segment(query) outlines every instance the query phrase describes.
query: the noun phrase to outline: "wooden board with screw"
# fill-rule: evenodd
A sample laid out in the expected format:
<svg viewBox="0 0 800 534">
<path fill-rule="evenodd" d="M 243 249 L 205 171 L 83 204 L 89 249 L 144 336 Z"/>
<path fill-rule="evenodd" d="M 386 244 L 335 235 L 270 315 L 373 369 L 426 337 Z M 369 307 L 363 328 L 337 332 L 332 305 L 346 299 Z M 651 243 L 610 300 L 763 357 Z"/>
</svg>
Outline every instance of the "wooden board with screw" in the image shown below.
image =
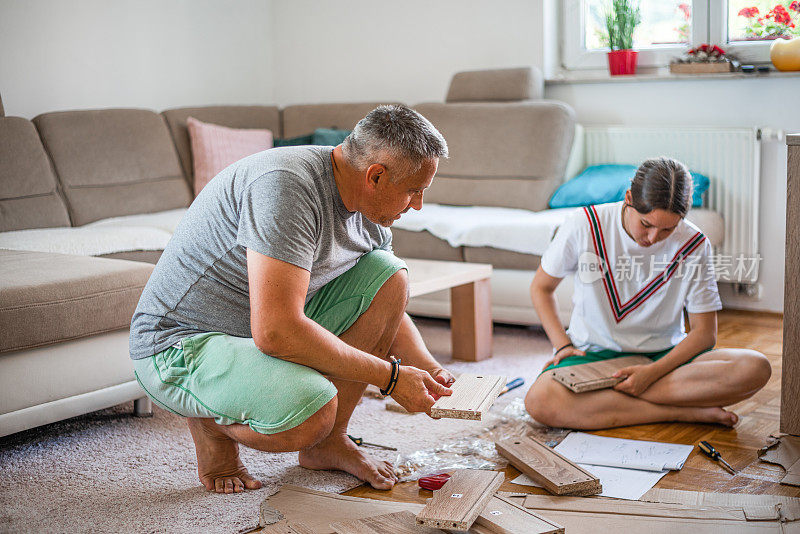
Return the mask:
<svg viewBox="0 0 800 534">
<path fill-rule="evenodd" d="M 564 534 L 565 530 L 562 526 L 549 520 L 544 517 L 524 508 L 499 495 L 495 494 L 476 521 L 476 525 L 485 527 L 491 532 L 497 534 Z"/>
<path fill-rule="evenodd" d="M 414 514 L 407 511 L 393 513 L 380 515 L 351 521 L 335 523 L 331 525 L 337 534 L 446 534 L 442 530 L 421 525 L 417 523 Z"/>
<path fill-rule="evenodd" d="M 652 363 L 652 359 L 642 356 L 628 356 L 608 360 L 552 369 L 552 378 L 561 383 L 574 392 L 578 393 L 612 387 L 625 379 L 613 377 L 614 373 L 623 368 L 636 365 L 644 365 Z"/>
<path fill-rule="evenodd" d="M 508 438 L 494 443 L 500 454 L 509 460 L 512 465 L 555 495 L 593 495 L 602 492 L 602 486 L 599 479 L 539 441 L 530 437 Z"/>
<path fill-rule="evenodd" d="M 468 469 L 455 471 L 442 488 L 433 492 L 433 497 L 421 511 L 416 516 L 417 523 L 430 527 L 452 530 L 468 530 L 482 512 L 504 480 L 504 474 L 500 472 Z"/>
<path fill-rule="evenodd" d="M 505 384 L 505 377 L 496 375 L 480 375 L 463 373 L 459 376 L 451 386 L 452 395 L 444 396 L 437 400 L 431 409 L 431 416 L 435 418 L 450 418 L 474 420 L 481 420 L 482 416 L 492 405 Z"/>
</svg>

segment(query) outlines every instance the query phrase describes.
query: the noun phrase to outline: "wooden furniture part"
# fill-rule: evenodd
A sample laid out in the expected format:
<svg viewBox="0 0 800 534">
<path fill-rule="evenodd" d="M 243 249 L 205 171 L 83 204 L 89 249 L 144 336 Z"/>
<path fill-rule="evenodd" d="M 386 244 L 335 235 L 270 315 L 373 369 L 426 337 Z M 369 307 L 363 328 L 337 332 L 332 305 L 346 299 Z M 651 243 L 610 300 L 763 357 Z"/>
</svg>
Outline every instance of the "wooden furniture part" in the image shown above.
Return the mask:
<svg viewBox="0 0 800 534">
<path fill-rule="evenodd" d="M 781 399 L 780 418 L 780 431 L 787 434 L 800 435 L 800 403 L 796 400 L 800 392 L 800 320 L 800 133 L 787 136 L 786 140 L 788 147 L 787 172 L 786 241 L 785 249 L 784 310 Z"/>
<path fill-rule="evenodd" d="M 602 492 L 602 486 L 599 479 L 539 441 L 529 437 L 503 439 L 494 444 L 500 454 L 509 460 L 512 465 L 555 495 L 593 495 Z"/>
<path fill-rule="evenodd" d="M 409 269 L 410 298 L 446 289 L 451 289 L 451 333 L 453 358 L 471 361 L 478 361 L 491 357 L 492 345 L 492 326 L 490 284 L 489 280 L 492 274 L 492 266 L 487 264 L 415 259 L 405 259 Z"/>
<path fill-rule="evenodd" d="M 316 531 L 301 523 L 290 523 L 285 520 L 281 520 L 280 522 L 265 526 L 259 531 L 262 534 L 316 534 Z"/>
<path fill-rule="evenodd" d="M 468 530 L 487 505 L 494 493 L 504 481 L 503 473 L 493 471 L 475 470 L 460 470 L 454 472 L 449 480 L 440 489 L 433 492 L 433 497 L 428 503 L 417 515 L 417 523 L 431 527 L 455 530 Z"/>
<path fill-rule="evenodd" d="M 376 516 L 349 521 L 335 523 L 331 525 L 337 534 L 446 534 L 442 530 L 421 525 L 417 523 L 414 514 L 408 511 L 403 511 Z"/>
<path fill-rule="evenodd" d="M 485 528 L 490 532 L 496 534 L 564 534 L 565 530 L 562 526 L 522 507 L 499 495 L 495 494 L 486 507 L 476 520 L 475 524 Z"/>
<path fill-rule="evenodd" d="M 645 365 L 653 362 L 649 358 L 642 356 L 628 356 L 608 360 L 552 369 L 552 378 L 561 383 L 574 392 L 578 393 L 612 387 L 625 379 L 611 376 L 622 368 L 636 365 Z"/>
<path fill-rule="evenodd" d="M 482 416 L 492 405 L 505 384 L 506 378 L 502 376 L 492 375 L 479 375 L 463 373 L 459 376 L 451 386 L 452 395 L 440 397 L 431 408 L 431 416 L 435 418 L 450 418 L 474 420 L 481 420 Z"/>
</svg>

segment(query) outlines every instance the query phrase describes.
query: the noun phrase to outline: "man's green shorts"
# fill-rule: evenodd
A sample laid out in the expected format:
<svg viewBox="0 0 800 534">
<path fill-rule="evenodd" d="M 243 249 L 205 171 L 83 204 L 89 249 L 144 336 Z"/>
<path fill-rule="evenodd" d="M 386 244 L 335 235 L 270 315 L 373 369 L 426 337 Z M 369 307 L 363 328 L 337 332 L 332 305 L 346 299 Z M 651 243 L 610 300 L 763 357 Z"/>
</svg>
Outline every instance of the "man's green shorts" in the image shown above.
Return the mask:
<svg viewBox="0 0 800 534">
<path fill-rule="evenodd" d="M 181 339 L 181 348 L 171 347 L 150 357 L 134 361 L 136 377 L 143 389 L 161 407 L 186 417 L 214 418 L 217 423 L 226 425 L 236 423 L 246 424 L 259 433 L 272 434 L 288 430 L 300 424 L 334 398 L 337 392 L 335 386 L 321 374 L 312 368 L 266 355 L 257 348 L 252 338 L 240 338 L 217 332 L 208 332 Z M 307 316 L 337 336 L 345 332 L 368 308 L 381 286 L 400 269 L 406 268 L 405 263 L 389 252 L 378 249 L 363 255 L 355 266 L 320 289 L 303 309 Z"/>
<path fill-rule="evenodd" d="M 644 356 L 649 358 L 654 362 L 662 358 L 675 347 L 673 347 L 660 351 L 644 353 L 642 352 L 635 353 L 631 352 L 620 352 L 607 349 L 594 352 L 586 351 L 585 356 L 570 356 L 563 359 L 556 365 L 550 365 L 543 370 L 542 373 L 556 368 L 560 368 L 582 364 L 608 360 L 621 357 L 630 356 Z M 699 355 L 709 351 L 705 350 L 694 356 L 682 365 L 692 362 Z"/>
</svg>

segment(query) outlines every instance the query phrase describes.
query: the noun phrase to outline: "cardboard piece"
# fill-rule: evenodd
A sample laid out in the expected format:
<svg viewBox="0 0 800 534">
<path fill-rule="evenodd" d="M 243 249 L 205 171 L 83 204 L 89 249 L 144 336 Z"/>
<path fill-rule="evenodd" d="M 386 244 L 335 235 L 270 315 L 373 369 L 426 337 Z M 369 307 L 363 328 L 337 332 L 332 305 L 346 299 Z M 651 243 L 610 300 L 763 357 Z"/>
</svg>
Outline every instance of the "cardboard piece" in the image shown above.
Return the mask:
<svg viewBox="0 0 800 534">
<path fill-rule="evenodd" d="M 454 471 L 449 480 L 440 489 L 433 492 L 433 497 L 417 515 L 417 523 L 432 527 L 453 530 L 468 530 L 482 512 L 496 491 L 504 481 L 504 474 L 499 472 L 470 469 Z"/>
<path fill-rule="evenodd" d="M 489 502 L 484 510 L 476 520 L 476 525 L 484 527 L 490 532 L 498 534 L 564 534 L 565 531 L 563 527 L 499 495 L 495 494 Z"/>
<path fill-rule="evenodd" d="M 262 534 L 315 534 L 315 531 L 302 523 L 290 523 L 285 520 L 283 520 L 277 523 L 263 527 L 259 532 Z"/>
<path fill-rule="evenodd" d="M 779 434 L 770 438 L 771 442 L 759 451 L 759 457 L 763 461 L 780 465 L 786 470 L 786 473 L 780 481 L 783 484 L 796 486 L 800 486 L 800 436 L 794 436 L 786 434 Z"/>
<path fill-rule="evenodd" d="M 748 520 L 779 519 L 786 521 L 797 521 L 800 517 L 800 498 L 765 494 L 741 494 L 719 493 L 653 488 L 641 497 L 641 501 L 683 504 L 693 506 L 719 506 L 740 508 Z"/>
<path fill-rule="evenodd" d="M 331 525 L 337 534 L 446 534 L 442 530 L 417 524 L 416 519 L 413 513 L 406 511 L 392 513 L 349 521 L 339 522 Z"/>
<path fill-rule="evenodd" d="M 435 418 L 452 418 L 474 420 L 481 420 L 482 416 L 492 405 L 506 383 L 506 377 L 494 375 L 480 375 L 464 373 L 460 375 L 450 387 L 453 395 L 444 396 L 437 400 L 431 409 L 431 416 Z"/>
<path fill-rule="evenodd" d="M 602 486 L 599 479 L 595 476 L 537 440 L 531 437 L 507 438 L 495 443 L 496 449 L 504 457 L 515 467 L 555 495 L 592 495 L 602 492 Z"/>
<path fill-rule="evenodd" d="M 551 373 L 552 378 L 561 383 L 574 392 L 578 393 L 612 387 L 625 379 L 623 378 L 613 378 L 613 374 L 620 369 L 635 365 L 645 365 L 653 362 L 649 358 L 642 356 L 628 356 L 603 361 L 570 366 L 553 369 Z"/>
</svg>

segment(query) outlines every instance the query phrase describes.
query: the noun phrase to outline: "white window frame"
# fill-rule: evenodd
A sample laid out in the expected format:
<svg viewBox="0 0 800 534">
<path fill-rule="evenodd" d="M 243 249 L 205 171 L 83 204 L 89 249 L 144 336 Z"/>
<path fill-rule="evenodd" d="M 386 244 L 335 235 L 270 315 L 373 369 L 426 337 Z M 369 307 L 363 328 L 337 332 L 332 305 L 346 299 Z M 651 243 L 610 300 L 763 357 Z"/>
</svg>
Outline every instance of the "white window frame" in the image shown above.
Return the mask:
<svg viewBox="0 0 800 534">
<path fill-rule="evenodd" d="M 769 61 L 769 51 L 772 41 L 728 43 L 728 4 L 727 0 L 692 0 L 692 24 L 690 46 L 694 47 L 704 43 L 718 44 L 735 56 L 743 63 L 755 63 Z M 585 17 L 584 0 L 563 0 L 560 21 L 562 32 L 562 67 L 567 70 L 604 70 L 608 68 L 607 50 L 585 50 Z M 665 67 L 674 58 L 683 55 L 687 49 L 687 45 L 657 45 L 637 50 L 639 67 Z M 568 23 L 568 14 L 579 13 L 578 24 Z"/>
</svg>

